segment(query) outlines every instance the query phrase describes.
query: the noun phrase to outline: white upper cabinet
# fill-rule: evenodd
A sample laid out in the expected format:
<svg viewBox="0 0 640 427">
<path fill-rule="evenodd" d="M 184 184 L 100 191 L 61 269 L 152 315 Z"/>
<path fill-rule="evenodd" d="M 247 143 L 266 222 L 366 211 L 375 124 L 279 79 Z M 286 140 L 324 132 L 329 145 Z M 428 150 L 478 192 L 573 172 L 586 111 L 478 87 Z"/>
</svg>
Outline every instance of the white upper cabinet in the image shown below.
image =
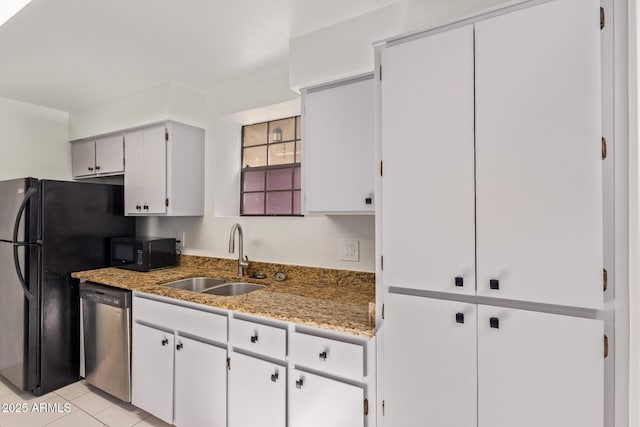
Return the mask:
<svg viewBox="0 0 640 427">
<path fill-rule="evenodd" d="M 72 160 L 72 174 L 74 178 L 85 178 L 106 175 L 124 174 L 124 147 L 122 134 L 114 136 L 82 141 L 72 142 L 71 148 Z"/>
<path fill-rule="evenodd" d="M 477 295 L 599 309 L 603 303 L 602 271 L 603 265 L 600 37 L 598 0 L 557 0 L 479 22 L 475 25 L 477 226 Z"/>
<path fill-rule="evenodd" d="M 125 156 L 126 162 L 125 185 L 125 211 L 127 215 L 199 216 L 204 214 L 204 130 L 173 122 L 127 133 L 125 137 Z"/>
<path fill-rule="evenodd" d="M 474 95 L 473 26 L 468 26 L 386 48 L 382 53 L 382 151 L 383 169 L 382 236 L 384 260 L 384 285 L 391 286 L 468 294 L 475 294 L 474 210 Z"/>
<path fill-rule="evenodd" d="M 304 211 L 308 213 L 347 214 L 368 214 L 374 212 L 374 202 L 373 198 L 375 182 L 374 147 L 374 87 L 372 75 L 303 91 L 303 122 L 302 163 L 304 202 Z"/>
</svg>

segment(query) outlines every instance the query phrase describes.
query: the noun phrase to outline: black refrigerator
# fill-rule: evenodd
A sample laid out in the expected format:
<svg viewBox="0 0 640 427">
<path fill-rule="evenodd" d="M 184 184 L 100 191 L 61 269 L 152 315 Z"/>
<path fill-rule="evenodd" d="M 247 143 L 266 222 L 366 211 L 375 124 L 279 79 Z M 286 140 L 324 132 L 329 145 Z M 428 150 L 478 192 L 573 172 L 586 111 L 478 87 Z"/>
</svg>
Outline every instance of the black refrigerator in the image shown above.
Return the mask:
<svg viewBox="0 0 640 427">
<path fill-rule="evenodd" d="M 123 187 L 114 185 L 56 181 L 26 178 L 0 182 L 0 374 L 20 389 L 41 395 L 78 380 L 79 374 L 79 283 L 70 277 L 70 272 L 106 267 L 110 262 L 109 238 L 135 235 L 135 218 L 124 216 Z"/>
</svg>

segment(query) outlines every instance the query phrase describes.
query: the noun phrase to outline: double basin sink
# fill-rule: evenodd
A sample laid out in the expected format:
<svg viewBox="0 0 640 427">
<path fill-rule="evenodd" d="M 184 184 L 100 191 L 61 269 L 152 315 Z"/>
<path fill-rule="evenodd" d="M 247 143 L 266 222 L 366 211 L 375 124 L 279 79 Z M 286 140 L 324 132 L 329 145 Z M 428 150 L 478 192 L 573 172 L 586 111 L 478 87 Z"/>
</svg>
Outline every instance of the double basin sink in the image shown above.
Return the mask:
<svg viewBox="0 0 640 427">
<path fill-rule="evenodd" d="M 198 277 L 194 278 L 189 278 L 163 284 L 165 286 L 172 288 L 219 296 L 236 296 L 245 294 L 265 287 L 265 285 L 242 282 L 230 282 L 224 279 L 205 277 Z"/>
</svg>

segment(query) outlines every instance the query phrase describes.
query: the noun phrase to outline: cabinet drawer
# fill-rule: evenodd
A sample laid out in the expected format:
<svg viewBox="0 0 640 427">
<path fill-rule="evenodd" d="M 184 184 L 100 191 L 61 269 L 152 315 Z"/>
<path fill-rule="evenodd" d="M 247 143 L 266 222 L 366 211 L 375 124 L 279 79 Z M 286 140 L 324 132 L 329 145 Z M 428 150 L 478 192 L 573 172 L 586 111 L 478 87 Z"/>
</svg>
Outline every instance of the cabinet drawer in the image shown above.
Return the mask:
<svg viewBox="0 0 640 427">
<path fill-rule="evenodd" d="M 229 343 L 235 347 L 272 357 L 283 360 L 286 356 L 286 337 L 287 331 L 284 329 L 234 318 L 230 319 L 229 338 Z"/>
<path fill-rule="evenodd" d="M 226 343 L 227 339 L 227 316 L 204 311 L 146 299 L 142 298 L 134 298 L 133 305 L 133 315 L 134 321 L 148 323 L 156 326 L 179 331 L 202 338 L 219 342 Z"/>
<path fill-rule="evenodd" d="M 364 375 L 364 349 L 363 345 L 355 344 L 296 332 L 292 334 L 291 347 L 291 357 L 295 364 L 340 376 L 361 380 Z"/>
</svg>

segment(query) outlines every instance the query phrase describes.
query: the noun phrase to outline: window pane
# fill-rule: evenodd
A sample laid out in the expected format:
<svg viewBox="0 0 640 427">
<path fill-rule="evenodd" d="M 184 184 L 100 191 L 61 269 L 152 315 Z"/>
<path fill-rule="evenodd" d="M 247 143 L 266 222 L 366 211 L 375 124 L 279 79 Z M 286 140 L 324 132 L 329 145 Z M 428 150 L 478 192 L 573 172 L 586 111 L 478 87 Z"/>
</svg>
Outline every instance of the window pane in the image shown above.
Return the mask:
<svg viewBox="0 0 640 427">
<path fill-rule="evenodd" d="M 264 193 L 245 193 L 243 196 L 243 214 L 247 214 L 254 215 L 264 214 Z"/>
<path fill-rule="evenodd" d="M 294 188 L 296 189 L 300 189 L 301 187 L 301 169 L 300 167 L 296 167 L 294 170 Z"/>
<path fill-rule="evenodd" d="M 297 163 L 301 163 L 301 149 L 302 141 L 297 141 L 295 150 L 296 148 L 295 162 Z"/>
<path fill-rule="evenodd" d="M 283 169 L 268 170 L 267 175 L 267 190 L 286 190 L 292 188 L 292 168 L 285 168 Z"/>
<path fill-rule="evenodd" d="M 267 214 L 292 214 L 292 196 L 291 192 L 271 192 L 267 194 Z"/>
<path fill-rule="evenodd" d="M 299 116 L 297 117 L 296 118 L 296 139 L 300 139 L 302 138 L 301 129 L 301 117 Z"/>
<path fill-rule="evenodd" d="M 275 143 L 285 141 L 290 141 L 295 139 L 295 118 L 286 119 L 270 122 L 269 123 L 269 143 Z"/>
<path fill-rule="evenodd" d="M 288 143 L 284 143 L 269 145 L 269 165 L 273 165 L 288 164 L 294 163 L 294 143 L 289 141 Z"/>
<path fill-rule="evenodd" d="M 253 125 L 249 126 L 244 126 L 244 134 L 243 143 L 245 147 L 250 146 L 263 144 L 267 144 L 268 123 L 261 123 Z"/>
<path fill-rule="evenodd" d="M 301 192 L 299 191 L 294 191 L 294 196 L 293 203 L 294 203 L 293 210 L 293 214 L 296 215 L 300 215 L 301 213 Z"/>
<path fill-rule="evenodd" d="M 244 168 L 249 167 L 253 167 L 266 166 L 267 162 L 267 146 L 260 147 L 244 148 L 243 166 Z"/>
<path fill-rule="evenodd" d="M 264 191 L 265 181 L 265 171 L 243 171 L 243 191 Z"/>
</svg>

